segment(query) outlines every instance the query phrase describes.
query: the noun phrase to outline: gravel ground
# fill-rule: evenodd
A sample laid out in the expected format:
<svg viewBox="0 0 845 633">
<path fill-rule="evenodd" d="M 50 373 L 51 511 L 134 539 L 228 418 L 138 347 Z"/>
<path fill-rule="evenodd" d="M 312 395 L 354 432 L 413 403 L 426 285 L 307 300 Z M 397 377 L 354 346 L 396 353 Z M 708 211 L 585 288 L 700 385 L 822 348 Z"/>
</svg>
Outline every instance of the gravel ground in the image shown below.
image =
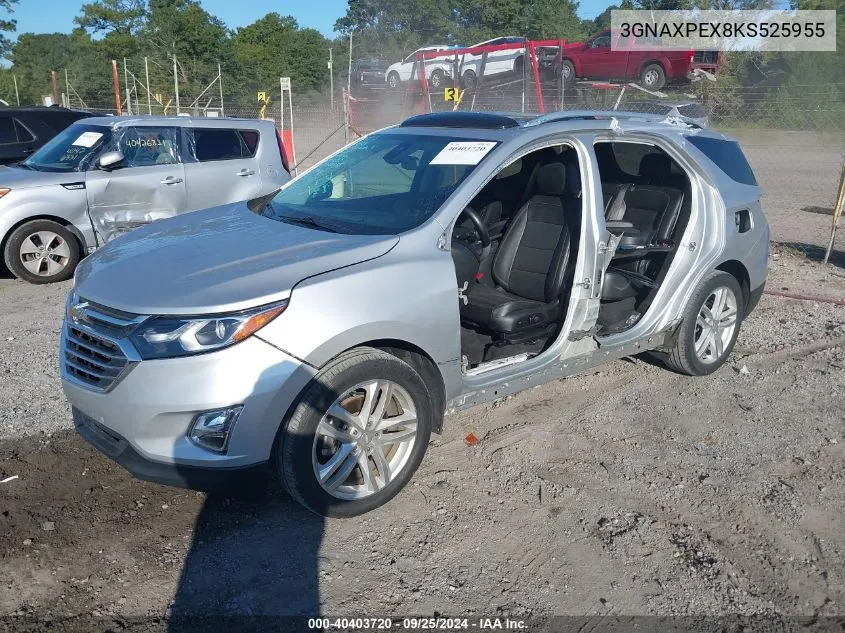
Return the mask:
<svg viewBox="0 0 845 633">
<path fill-rule="evenodd" d="M 325 521 L 307 513 L 276 490 L 253 482 L 248 496 L 205 495 L 137 481 L 75 437 L 59 384 L 55 355 L 66 284 L 40 288 L 0 278 L 0 480 L 18 475 L 0 486 L 0 616 L 52 617 L 52 630 L 164 630 L 167 615 L 329 614 L 333 615 L 454 614 L 537 618 L 557 613 L 585 617 L 590 632 L 613 616 L 754 614 L 820 617 L 845 614 L 845 310 L 845 306 L 766 295 L 744 325 L 731 361 L 711 377 L 680 377 L 639 358 L 614 362 L 582 376 L 556 382 L 448 418 L 411 485 L 388 505 L 359 519 Z M 833 298 L 845 298 L 845 263 L 839 252 L 833 265 L 821 266 L 791 247 L 774 249 L 768 289 Z M 774 233 L 789 242 L 819 245 L 814 226 L 783 222 L 784 213 L 770 214 Z M 463 440 L 470 431 L 481 440 L 472 447 Z"/>
</svg>

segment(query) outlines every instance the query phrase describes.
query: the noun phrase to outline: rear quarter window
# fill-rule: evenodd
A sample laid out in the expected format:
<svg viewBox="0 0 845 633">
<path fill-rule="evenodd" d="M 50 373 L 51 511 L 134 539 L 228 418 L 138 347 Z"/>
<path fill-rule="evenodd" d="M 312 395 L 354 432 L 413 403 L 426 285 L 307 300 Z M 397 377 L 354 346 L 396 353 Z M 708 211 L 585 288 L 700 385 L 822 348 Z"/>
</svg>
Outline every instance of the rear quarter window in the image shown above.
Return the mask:
<svg viewBox="0 0 845 633">
<path fill-rule="evenodd" d="M 687 136 L 686 140 L 702 152 L 731 179 L 742 184 L 755 186 L 758 184 L 751 168 L 737 142 L 733 141 L 699 136 Z"/>
<path fill-rule="evenodd" d="M 253 130 L 239 130 L 223 128 L 194 128 L 193 133 L 196 157 L 199 162 L 204 162 L 250 158 L 254 156 L 258 145 L 259 133 Z"/>
<path fill-rule="evenodd" d="M 697 104 L 689 104 L 683 105 L 677 108 L 680 115 L 695 118 L 701 118 L 707 116 L 707 112 L 701 105 Z"/>
</svg>

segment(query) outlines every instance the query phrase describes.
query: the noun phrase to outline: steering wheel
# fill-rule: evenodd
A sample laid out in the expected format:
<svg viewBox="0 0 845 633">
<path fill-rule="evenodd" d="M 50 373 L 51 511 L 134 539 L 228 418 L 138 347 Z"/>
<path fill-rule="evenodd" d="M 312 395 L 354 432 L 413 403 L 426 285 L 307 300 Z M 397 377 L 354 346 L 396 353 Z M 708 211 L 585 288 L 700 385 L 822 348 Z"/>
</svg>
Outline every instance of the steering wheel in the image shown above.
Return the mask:
<svg viewBox="0 0 845 633">
<path fill-rule="evenodd" d="M 464 216 L 468 217 L 474 226 L 476 232 L 481 243 L 482 247 L 486 248 L 490 246 L 491 240 L 488 229 L 485 223 L 478 213 L 471 207 L 466 207 L 461 213 L 459 217 Z"/>
</svg>

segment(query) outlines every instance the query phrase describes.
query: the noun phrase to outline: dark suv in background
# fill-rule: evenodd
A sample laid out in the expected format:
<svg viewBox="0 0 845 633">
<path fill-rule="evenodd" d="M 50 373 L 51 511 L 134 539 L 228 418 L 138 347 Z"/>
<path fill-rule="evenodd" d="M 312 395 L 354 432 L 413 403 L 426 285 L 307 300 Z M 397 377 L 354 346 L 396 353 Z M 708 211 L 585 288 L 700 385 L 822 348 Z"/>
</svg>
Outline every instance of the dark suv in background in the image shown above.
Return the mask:
<svg viewBox="0 0 845 633">
<path fill-rule="evenodd" d="M 59 107 L 2 107 L 0 111 L 0 164 L 10 164 L 24 159 L 78 119 L 94 116 L 90 113 Z"/>
<path fill-rule="evenodd" d="M 352 61 L 351 88 L 352 95 L 368 92 L 375 90 L 382 90 L 386 88 L 386 84 L 385 73 L 390 65 L 387 61 L 376 59 L 360 59 Z"/>
</svg>

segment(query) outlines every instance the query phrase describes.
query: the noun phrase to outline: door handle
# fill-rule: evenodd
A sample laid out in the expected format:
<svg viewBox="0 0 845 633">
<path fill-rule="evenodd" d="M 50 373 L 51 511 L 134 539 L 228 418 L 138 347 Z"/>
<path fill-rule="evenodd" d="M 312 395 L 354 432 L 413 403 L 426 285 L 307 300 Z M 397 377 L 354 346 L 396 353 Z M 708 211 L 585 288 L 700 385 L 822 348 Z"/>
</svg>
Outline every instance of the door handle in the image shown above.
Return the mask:
<svg viewBox="0 0 845 633">
<path fill-rule="evenodd" d="M 183 179 L 171 176 L 169 176 L 159 182 L 162 184 L 168 185 L 183 183 Z"/>
<path fill-rule="evenodd" d="M 250 176 L 255 174 L 255 170 L 245 168 L 235 174 L 242 177 Z"/>
</svg>

